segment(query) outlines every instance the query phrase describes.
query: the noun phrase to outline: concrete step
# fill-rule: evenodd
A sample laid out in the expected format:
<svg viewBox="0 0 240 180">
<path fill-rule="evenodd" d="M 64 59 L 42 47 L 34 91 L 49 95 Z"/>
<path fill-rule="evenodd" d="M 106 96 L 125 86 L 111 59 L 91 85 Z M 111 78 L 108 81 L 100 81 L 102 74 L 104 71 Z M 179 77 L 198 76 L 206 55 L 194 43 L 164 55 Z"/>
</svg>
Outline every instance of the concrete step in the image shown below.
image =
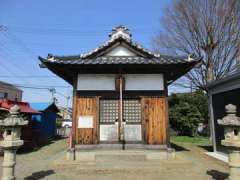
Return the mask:
<svg viewBox="0 0 240 180">
<path fill-rule="evenodd" d="M 125 162 L 132 161 L 140 161 L 157 160 L 170 159 L 174 158 L 174 152 L 172 153 L 167 151 L 151 150 L 103 150 L 87 150 L 81 151 L 77 150 L 79 151 L 75 151 L 75 160 L 80 161 L 104 162 L 113 161 L 127 161 Z"/>
<path fill-rule="evenodd" d="M 146 160 L 144 160 L 144 156 L 137 152 L 136 151 L 136 155 L 130 154 L 119 155 L 115 152 L 109 151 L 110 155 L 106 155 L 105 152 L 103 153 L 95 154 L 87 152 L 82 152 L 80 156 L 78 156 L 76 160 L 66 160 L 65 155 L 55 161 L 51 164 L 54 168 L 61 169 L 72 169 L 77 168 L 77 170 L 82 172 L 86 171 L 90 173 L 93 173 L 102 171 L 106 172 L 111 171 L 111 172 L 116 171 L 132 171 L 153 170 L 159 167 L 169 167 L 173 168 L 176 167 L 180 167 L 183 165 L 191 166 L 193 165 L 192 161 L 187 160 L 186 158 L 182 158 L 182 156 L 177 156 L 173 159 L 164 158 L 161 153 L 153 152 L 146 152 Z"/>
<path fill-rule="evenodd" d="M 146 156 L 145 154 L 141 154 L 125 153 L 111 153 L 109 154 L 95 154 L 95 161 L 97 162 L 114 161 L 144 161 L 146 160 Z"/>
<path fill-rule="evenodd" d="M 75 148 L 77 150 L 123 150 L 123 145 L 121 144 L 89 144 L 87 145 L 76 145 Z M 124 147 L 125 150 L 167 150 L 167 146 L 165 145 L 156 145 L 138 144 L 125 144 Z"/>
</svg>

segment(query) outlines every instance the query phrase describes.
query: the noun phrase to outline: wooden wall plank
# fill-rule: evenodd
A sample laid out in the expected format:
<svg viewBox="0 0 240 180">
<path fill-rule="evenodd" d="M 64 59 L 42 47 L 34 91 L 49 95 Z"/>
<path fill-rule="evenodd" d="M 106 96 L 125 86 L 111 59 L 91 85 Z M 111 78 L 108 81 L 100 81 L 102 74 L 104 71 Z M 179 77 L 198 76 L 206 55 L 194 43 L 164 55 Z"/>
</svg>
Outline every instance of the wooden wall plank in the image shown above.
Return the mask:
<svg viewBox="0 0 240 180">
<path fill-rule="evenodd" d="M 99 98 L 97 97 L 79 97 L 78 96 L 76 105 L 77 109 L 76 116 L 75 122 L 76 120 L 76 143 L 79 144 L 94 144 L 98 143 L 98 130 L 99 116 L 98 118 L 99 110 L 98 111 Z M 93 128 L 78 128 L 78 120 L 79 116 L 93 116 Z"/>
<path fill-rule="evenodd" d="M 144 130 L 145 135 L 144 135 L 146 143 L 149 144 L 166 144 L 167 142 L 167 122 L 168 124 L 167 117 L 167 102 L 165 97 L 145 97 L 141 100 L 144 105 L 143 114 L 143 120 L 145 125 Z"/>
</svg>

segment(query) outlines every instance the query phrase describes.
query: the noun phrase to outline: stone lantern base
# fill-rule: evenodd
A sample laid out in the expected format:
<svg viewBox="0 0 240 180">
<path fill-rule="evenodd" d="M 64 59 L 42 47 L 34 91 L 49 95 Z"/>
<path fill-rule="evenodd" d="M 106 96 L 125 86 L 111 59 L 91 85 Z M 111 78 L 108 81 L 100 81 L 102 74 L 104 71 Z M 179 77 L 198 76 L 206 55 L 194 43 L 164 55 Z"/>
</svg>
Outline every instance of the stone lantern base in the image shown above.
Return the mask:
<svg viewBox="0 0 240 180">
<path fill-rule="evenodd" d="M 239 180 L 240 178 L 240 151 L 232 151 L 229 155 L 229 163 L 230 173 L 229 180 Z"/>
<path fill-rule="evenodd" d="M 15 180 L 14 174 L 15 168 L 14 169 L 16 162 L 16 153 L 17 149 L 5 149 L 4 152 L 4 160 L 2 165 L 3 169 L 2 174 L 2 180 Z"/>
</svg>

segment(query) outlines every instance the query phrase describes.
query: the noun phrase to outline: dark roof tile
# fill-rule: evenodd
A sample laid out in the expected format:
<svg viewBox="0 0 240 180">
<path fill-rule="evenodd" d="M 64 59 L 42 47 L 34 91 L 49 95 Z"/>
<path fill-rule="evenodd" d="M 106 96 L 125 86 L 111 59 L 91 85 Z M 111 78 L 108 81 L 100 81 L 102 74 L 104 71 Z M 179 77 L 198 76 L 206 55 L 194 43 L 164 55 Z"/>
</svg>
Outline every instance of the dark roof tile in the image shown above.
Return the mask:
<svg viewBox="0 0 240 180">
<path fill-rule="evenodd" d="M 158 58 L 150 58 L 138 57 L 132 56 L 134 57 L 122 56 L 113 56 L 107 56 L 103 57 L 98 57 L 94 59 L 90 59 L 74 58 L 58 57 L 55 57 L 53 60 L 40 58 L 41 59 L 43 63 L 63 64 L 71 64 L 75 65 L 75 64 L 79 65 L 102 64 L 102 65 L 107 64 L 178 64 L 187 63 L 195 61 L 199 61 L 199 59 L 190 59 L 190 60 L 186 57 L 163 56 L 161 56 Z"/>
</svg>

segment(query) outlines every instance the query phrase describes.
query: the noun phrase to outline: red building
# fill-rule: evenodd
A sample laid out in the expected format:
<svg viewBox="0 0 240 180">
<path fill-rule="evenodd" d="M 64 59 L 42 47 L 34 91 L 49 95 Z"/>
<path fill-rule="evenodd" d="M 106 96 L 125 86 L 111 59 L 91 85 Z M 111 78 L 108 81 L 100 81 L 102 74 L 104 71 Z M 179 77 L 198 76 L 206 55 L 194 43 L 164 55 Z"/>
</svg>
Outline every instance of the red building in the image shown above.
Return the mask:
<svg viewBox="0 0 240 180">
<path fill-rule="evenodd" d="M 22 133 L 21 138 L 22 139 L 24 140 L 24 144 L 23 148 L 26 149 L 32 148 L 35 146 L 34 141 L 34 133 L 32 127 L 32 123 L 31 119 L 32 115 L 40 114 L 41 113 L 35 110 L 30 107 L 29 103 L 25 102 L 19 102 L 3 99 L 5 100 L 0 100 L 0 119 L 3 119 L 8 115 L 10 108 L 16 104 L 19 106 L 22 114 L 24 116 L 29 120 L 29 124 L 25 127 L 22 129 Z"/>
</svg>

